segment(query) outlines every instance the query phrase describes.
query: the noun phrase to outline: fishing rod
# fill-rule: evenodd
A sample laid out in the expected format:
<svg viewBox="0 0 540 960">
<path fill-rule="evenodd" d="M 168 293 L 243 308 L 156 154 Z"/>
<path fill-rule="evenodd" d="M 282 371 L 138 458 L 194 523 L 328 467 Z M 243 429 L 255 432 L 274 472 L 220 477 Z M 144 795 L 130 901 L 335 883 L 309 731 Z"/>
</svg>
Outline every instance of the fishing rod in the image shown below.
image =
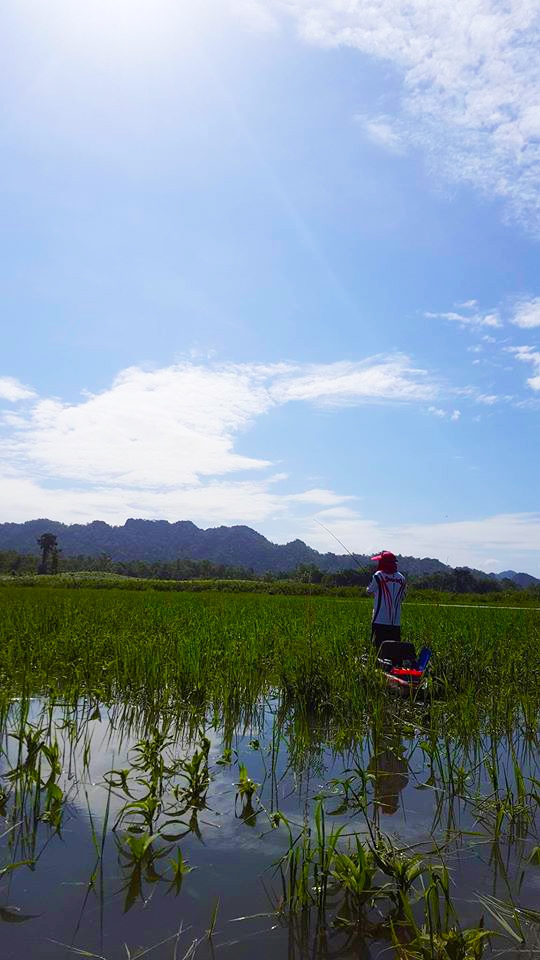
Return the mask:
<svg viewBox="0 0 540 960">
<path fill-rule="evenodd" d="M 360 569 L 364 569 L 359 561 L 335 534 L 320 521 L 314 516 L 315 521 L 328 533 L 335 539 L 346 552 L 354 561 Z"/>
</svg>

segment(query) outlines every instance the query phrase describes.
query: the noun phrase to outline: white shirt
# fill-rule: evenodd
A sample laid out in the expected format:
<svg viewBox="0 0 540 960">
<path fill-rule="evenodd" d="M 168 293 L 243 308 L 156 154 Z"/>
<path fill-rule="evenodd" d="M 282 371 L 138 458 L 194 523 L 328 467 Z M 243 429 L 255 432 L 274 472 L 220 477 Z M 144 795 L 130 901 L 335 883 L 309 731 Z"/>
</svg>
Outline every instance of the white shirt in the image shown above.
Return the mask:
<svg viewBox="0 0 540 960">
<path fill-rule="evenodd" d="M 374 575 L 370 584 L 367 588 L 368 593 L 374 594 L 374 605 L 372 619 L 373 623 L 400 626 L 401 602 L 404 596 L 406 588 L 406 582 L 404 576 L 400 573 L 387 574 L 378 570 Z"/>
</svg>

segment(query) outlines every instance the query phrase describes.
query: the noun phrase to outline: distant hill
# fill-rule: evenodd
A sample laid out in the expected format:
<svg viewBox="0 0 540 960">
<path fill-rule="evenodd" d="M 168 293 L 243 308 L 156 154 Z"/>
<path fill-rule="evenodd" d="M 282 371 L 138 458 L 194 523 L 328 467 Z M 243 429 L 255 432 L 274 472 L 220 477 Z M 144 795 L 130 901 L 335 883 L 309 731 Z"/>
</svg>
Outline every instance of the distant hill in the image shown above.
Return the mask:
<svg viewBox="0 0 540 960">
<path fill-rule="evenodd" d="M 495 574 L 491 574 L 492 577 L 499 580 L 511 580 L 519 586 L 526 589 L 536 584 L 540 584 L 540 579 L 526 573 L 513 571 L 512 569 Z"/>
<path fill-rule="evenodd" d="M 333 572 L 354 567 L 354 560 L 348 554 L 320 553 L 298 539 L 284 545 L 276 545 L 248 526 L 237 526 L 202 529 L 189 521 L 170 522 L 161 520 L 128 519 L 123 526 L 112 526 L 102 521 L 68 525 L 46 519 L 37 519 L 20 524 L 12 523 L 0 524 L 0 551 L 14 550 L 26 554 L 39 554 L 37 539 L 45 532 L 54 533 L 64 556 L 97 556 L 105 553 L 114 561 L 169 561 L 186 558 L 249 568 L 257 573 L 291 571 L 301 564 L 314 564 L 324 572 Z M 400 569 L 408 575 L 439 573 L 452 569 L 435 558 L 400 557 Z M 370 555 L 354 555 L 361 566 L 370 566 Z"/>
</svg>

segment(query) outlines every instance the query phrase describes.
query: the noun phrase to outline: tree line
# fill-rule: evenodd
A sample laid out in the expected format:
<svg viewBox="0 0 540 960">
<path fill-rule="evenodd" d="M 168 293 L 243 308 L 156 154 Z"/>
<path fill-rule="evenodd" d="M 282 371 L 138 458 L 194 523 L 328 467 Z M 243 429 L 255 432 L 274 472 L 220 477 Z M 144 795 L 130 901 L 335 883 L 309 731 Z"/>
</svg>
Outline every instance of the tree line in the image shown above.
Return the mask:
<svg viewBox="0 0 540 960">
<path fill-rule="evenodd" d="M 138 560 L 114 561 L 108 554 L 64 556 L 54 534 L 44 533 L 36 540 L 40 550 L 39 558 L 32 554 L 22 554 L 12 550 L 0 551 L 0 574 L 16 576 L 26 575 L 86 572 L 105 573 L 142 579 L 173 580 L 217 579 L 222 580 L 263 580 L 267 582 L 288 580 L 327 587 L 352 587 L 365 588 L 371 580 L 374 570 L 371 566 L 352 568 L 330 573 L 321 570 L 313 563 L 301 563 L 293 571 L 269 572 L 263 575 L 256 574 L 252 568 L 181 557 L 172 561 L 150 561 Z M 501 580 L 475 574 L 467 567 L 459 567 L 443 572 L 408 576 L 408 583 L 415 589 L 458 594 L 486 594 L 522 590 L 519 585 L 508 579 Z M 540 594 L 540 587 L 534 586 L 531 592 Z"/>
<path fill-rule="evenodd" d="M 418 590 L 433 590 L 438 592 L 483 594 L 521 590 L 521 586 L 510 579 L 497 579 L 478 575 L 465 567 L 456 567 L 443 572 L 407 575 L 408 584 Z M 291 576 L 304 582 L 338 587 L 347 586 L 367 587 L 374 575 L 374 566 L 352 568 L 332 573 L 323 572 L 314 564 L 300 564 L 292 574 L 279 574 L 276 579 Z"/>
<path fill-rule="evenodd" d="M 145 579 L 181 580 L 198 579 L 258 579 L 253 570 L 242 567 L 186 558 L 179 558 L 173 561 L 145 561 L 139 560 L 115 561 L 106 553 L 90 556 L 84 555 L 64 556 L 58 544 L 56 536 L 52 534 L 43 534 L 37 541 L 41 554 L 39 558 L 32 554 L 22 554 L 16 551 L 0 551 L 0 574 L 16 576 L 39 574 L 48 574 L 86 572 L 105 573 Z"/>
</svg>

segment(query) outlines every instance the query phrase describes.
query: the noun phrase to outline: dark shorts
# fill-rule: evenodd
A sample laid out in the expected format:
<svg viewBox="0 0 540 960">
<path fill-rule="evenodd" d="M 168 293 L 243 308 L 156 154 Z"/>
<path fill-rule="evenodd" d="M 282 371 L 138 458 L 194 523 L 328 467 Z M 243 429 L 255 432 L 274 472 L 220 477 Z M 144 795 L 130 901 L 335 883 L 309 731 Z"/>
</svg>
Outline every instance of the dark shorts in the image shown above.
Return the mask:
<svg viewBox="0 0 540 960">
<path fill-rule="evenodd" d="M 372 630 L 371 639 L 377 650 L 384 641 L 401 641 L 401 630 L 400 626 L 396 626 L 373 623 L 372 626 Z"/>
</svg>

